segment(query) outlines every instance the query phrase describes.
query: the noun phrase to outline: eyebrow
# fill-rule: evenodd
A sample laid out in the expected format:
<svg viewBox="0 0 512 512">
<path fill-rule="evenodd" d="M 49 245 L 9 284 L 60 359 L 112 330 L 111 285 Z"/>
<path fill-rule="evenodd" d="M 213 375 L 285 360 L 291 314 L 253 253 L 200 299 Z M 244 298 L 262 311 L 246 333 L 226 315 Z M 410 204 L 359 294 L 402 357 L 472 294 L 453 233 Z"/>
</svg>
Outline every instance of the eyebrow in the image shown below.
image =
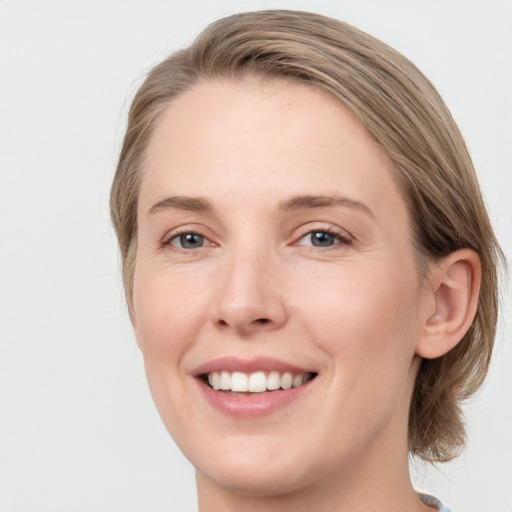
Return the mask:
<svg viewBox="0 0 512 512">
<path fill-rule="evenodd" d="M 214 210 L 210 202 L 205 199 L 199 197 L 177 196 L 172 196 L 159 201 L 149 208 L 148 214 L 153 214 L 162 209 L 168 208 L 172 208 L 196 212 L 204 212 L 208 213 Z"/>
<path fill-rule="evenodd" d="M 367 214 L 373 218 L 374 215 L 370 208 L 364 203 L 344 196 L 334 195 L 322 196 L 303 195 L 299 196 L 296 196 L 286 201 L 280 203 L 280 210 L 285 211 L 297 211 L 311 208 L 315 208 L 337 206 L 342 206 L 357 209 Z"/>
<path fill-rule="evenodd" d="M 357 209 L 374 218 L 373 212 L 367 205 L 359 201 L 348 198 L 344 196 L 334 195 L 323 196 L 305 195 L 300 195 L 281 202 L 279 206 L 279 211 L 298 211 L 313 208 L 340 206 Z M 211 203 L 205 199 L 200 197 L 180 196 L 170 196 L 159 201 L 149 208 L 148 214 L 153 214 L 162 209 L 172 208 L 195 212 L 200 212 L 209 213 L 213 212 L 213 207 Z"/>
</svg>

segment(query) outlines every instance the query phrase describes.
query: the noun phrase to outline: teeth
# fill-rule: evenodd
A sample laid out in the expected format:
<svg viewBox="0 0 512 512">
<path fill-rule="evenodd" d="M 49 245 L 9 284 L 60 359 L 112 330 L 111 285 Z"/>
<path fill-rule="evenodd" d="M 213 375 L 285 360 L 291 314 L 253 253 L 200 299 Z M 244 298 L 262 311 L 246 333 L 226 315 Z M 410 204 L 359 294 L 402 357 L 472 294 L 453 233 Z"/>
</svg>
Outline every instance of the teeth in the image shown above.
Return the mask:
<svg viewBox="0 0 512 512">
<path fill-rule="evenodd" d="M 220 388 L 220 374 L 217 372 L 213 372 L 208 375 L 208 380 L 211 387 L 215 390 L 219 390 Z"/>
<path fill-rule="evenodd" d="M 267 387 L 267 380 L 266 376 L 264 372 L 257 372 L 253 373 L 249 376 L 248 387 L 249 392 L 262 392 L 266 391 Z"/>
<path fill-rule="evenodd" d="M 292 387 L 293 381 L 293 377 L 292 373 L 288 372 L 287 372 L 282 375 L 281 380 L 281 388 L 286 389 L 284 390 L 289 389 Z"/>
<path fill-rule="evenodd" d="M 222 371 L 221 373 L 220 382 L 220 389 L 223 390 L 227 390 L 231 389 L 231 377 L 230 373 L 226 371 Z"/>
<path fill-rule="evenodd" d="M 233 372 L 231 379 L 231 391 L 238 392 L 245 392 L 249 391 L 249 381 L 248 377 L 245 373 L 237 372 Z"/>
<path fill-rule="evenodd" d="M 281 373 L 277 371 L 272 371 L 267 373 L 260 371 L 249 374 L 241 372 L 234 372 L 222 371 L 208 373 L 208 382 L 213 389 L 226 391 L 241 392 L 259 393 L 281 389 L 287 390 L 291 388 L 300 386 L 308 381 L 312 378 L 312 374 L 308 373 L 295 374 L 288 372 Z"/>
<path fill-rule="evenodd" d="M 294 376 L 293 375 L 292 383 L 292 387 L 297 387 L 303 384 L 303 376 L 302 374 L 298 374 Z"/>
<path fill-rule="evenodd" d="M 267 389 L 270 390 L 276 390 L 280 388 L 280 376 L 279 372 L 275 371 L 273 371 L 268 374 L 267 381 Z"/>
</svg>

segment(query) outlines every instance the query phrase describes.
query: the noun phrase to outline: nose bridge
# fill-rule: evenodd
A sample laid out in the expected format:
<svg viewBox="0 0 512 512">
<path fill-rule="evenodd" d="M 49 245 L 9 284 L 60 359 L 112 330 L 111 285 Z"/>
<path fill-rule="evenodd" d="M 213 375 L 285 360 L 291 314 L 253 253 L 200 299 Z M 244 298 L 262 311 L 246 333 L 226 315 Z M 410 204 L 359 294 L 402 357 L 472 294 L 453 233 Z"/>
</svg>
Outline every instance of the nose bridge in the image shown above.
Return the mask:
<svg viewBox="0 0 512 512">
<path fill-rule="evenodd" d="M 278 258 L 263 243 L 256 246 L 240 240 L 226 252 L 223 268 L 219 275 L 217 302 L 215 309 L 215 321 L 218 326 L 230 327 L 243 334 L 247 334 L 256 330 L 276 328 L 284 323 L 287 317 L 285 305 L 278 283 L 279 267 Z"/>
</svg>

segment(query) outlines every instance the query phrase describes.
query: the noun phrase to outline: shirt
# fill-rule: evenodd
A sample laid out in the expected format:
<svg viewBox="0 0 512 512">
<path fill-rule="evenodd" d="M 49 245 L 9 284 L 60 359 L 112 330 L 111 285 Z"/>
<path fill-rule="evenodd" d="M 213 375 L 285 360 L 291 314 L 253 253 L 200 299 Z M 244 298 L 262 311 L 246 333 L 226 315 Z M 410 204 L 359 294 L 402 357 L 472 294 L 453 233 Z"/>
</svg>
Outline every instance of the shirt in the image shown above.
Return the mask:
<svg viewBox="0 0 512 512">
<path fill-rule="evenodd" d="M 424 494 L 420 494 L 420 498 L 425 504 L 435 506 L 438 508 L 439 512 L 452 512 L 451 509 L 443 505 L 440 500 L 433 496 Z"/>
</svg>

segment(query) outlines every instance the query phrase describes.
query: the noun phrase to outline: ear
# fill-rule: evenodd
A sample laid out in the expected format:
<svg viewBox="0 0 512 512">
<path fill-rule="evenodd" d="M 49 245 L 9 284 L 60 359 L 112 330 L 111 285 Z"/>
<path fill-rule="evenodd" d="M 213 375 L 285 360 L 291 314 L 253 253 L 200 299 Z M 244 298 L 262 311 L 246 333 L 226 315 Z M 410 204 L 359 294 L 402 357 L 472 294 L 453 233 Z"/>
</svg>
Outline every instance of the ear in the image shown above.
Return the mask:
<svg viewBox="0 0 512 512">
<path fill-rule="evenodd" d="M 430 291 L 433 297 L 434 310 L 427 313 L 423 328 L 423 332 L 416 346 L 416 354 L 424 358 L 431 359 L 439 357 L 445 354 L 458 344 L 472 324 L 476 312 L 481 280 L 481 266 L 480 259 L 476 252 L 469 249 L 460 249 L 437 261 L 431 268 L 431 276 L 430 283 L 432 287 Z"/>
</svg>

